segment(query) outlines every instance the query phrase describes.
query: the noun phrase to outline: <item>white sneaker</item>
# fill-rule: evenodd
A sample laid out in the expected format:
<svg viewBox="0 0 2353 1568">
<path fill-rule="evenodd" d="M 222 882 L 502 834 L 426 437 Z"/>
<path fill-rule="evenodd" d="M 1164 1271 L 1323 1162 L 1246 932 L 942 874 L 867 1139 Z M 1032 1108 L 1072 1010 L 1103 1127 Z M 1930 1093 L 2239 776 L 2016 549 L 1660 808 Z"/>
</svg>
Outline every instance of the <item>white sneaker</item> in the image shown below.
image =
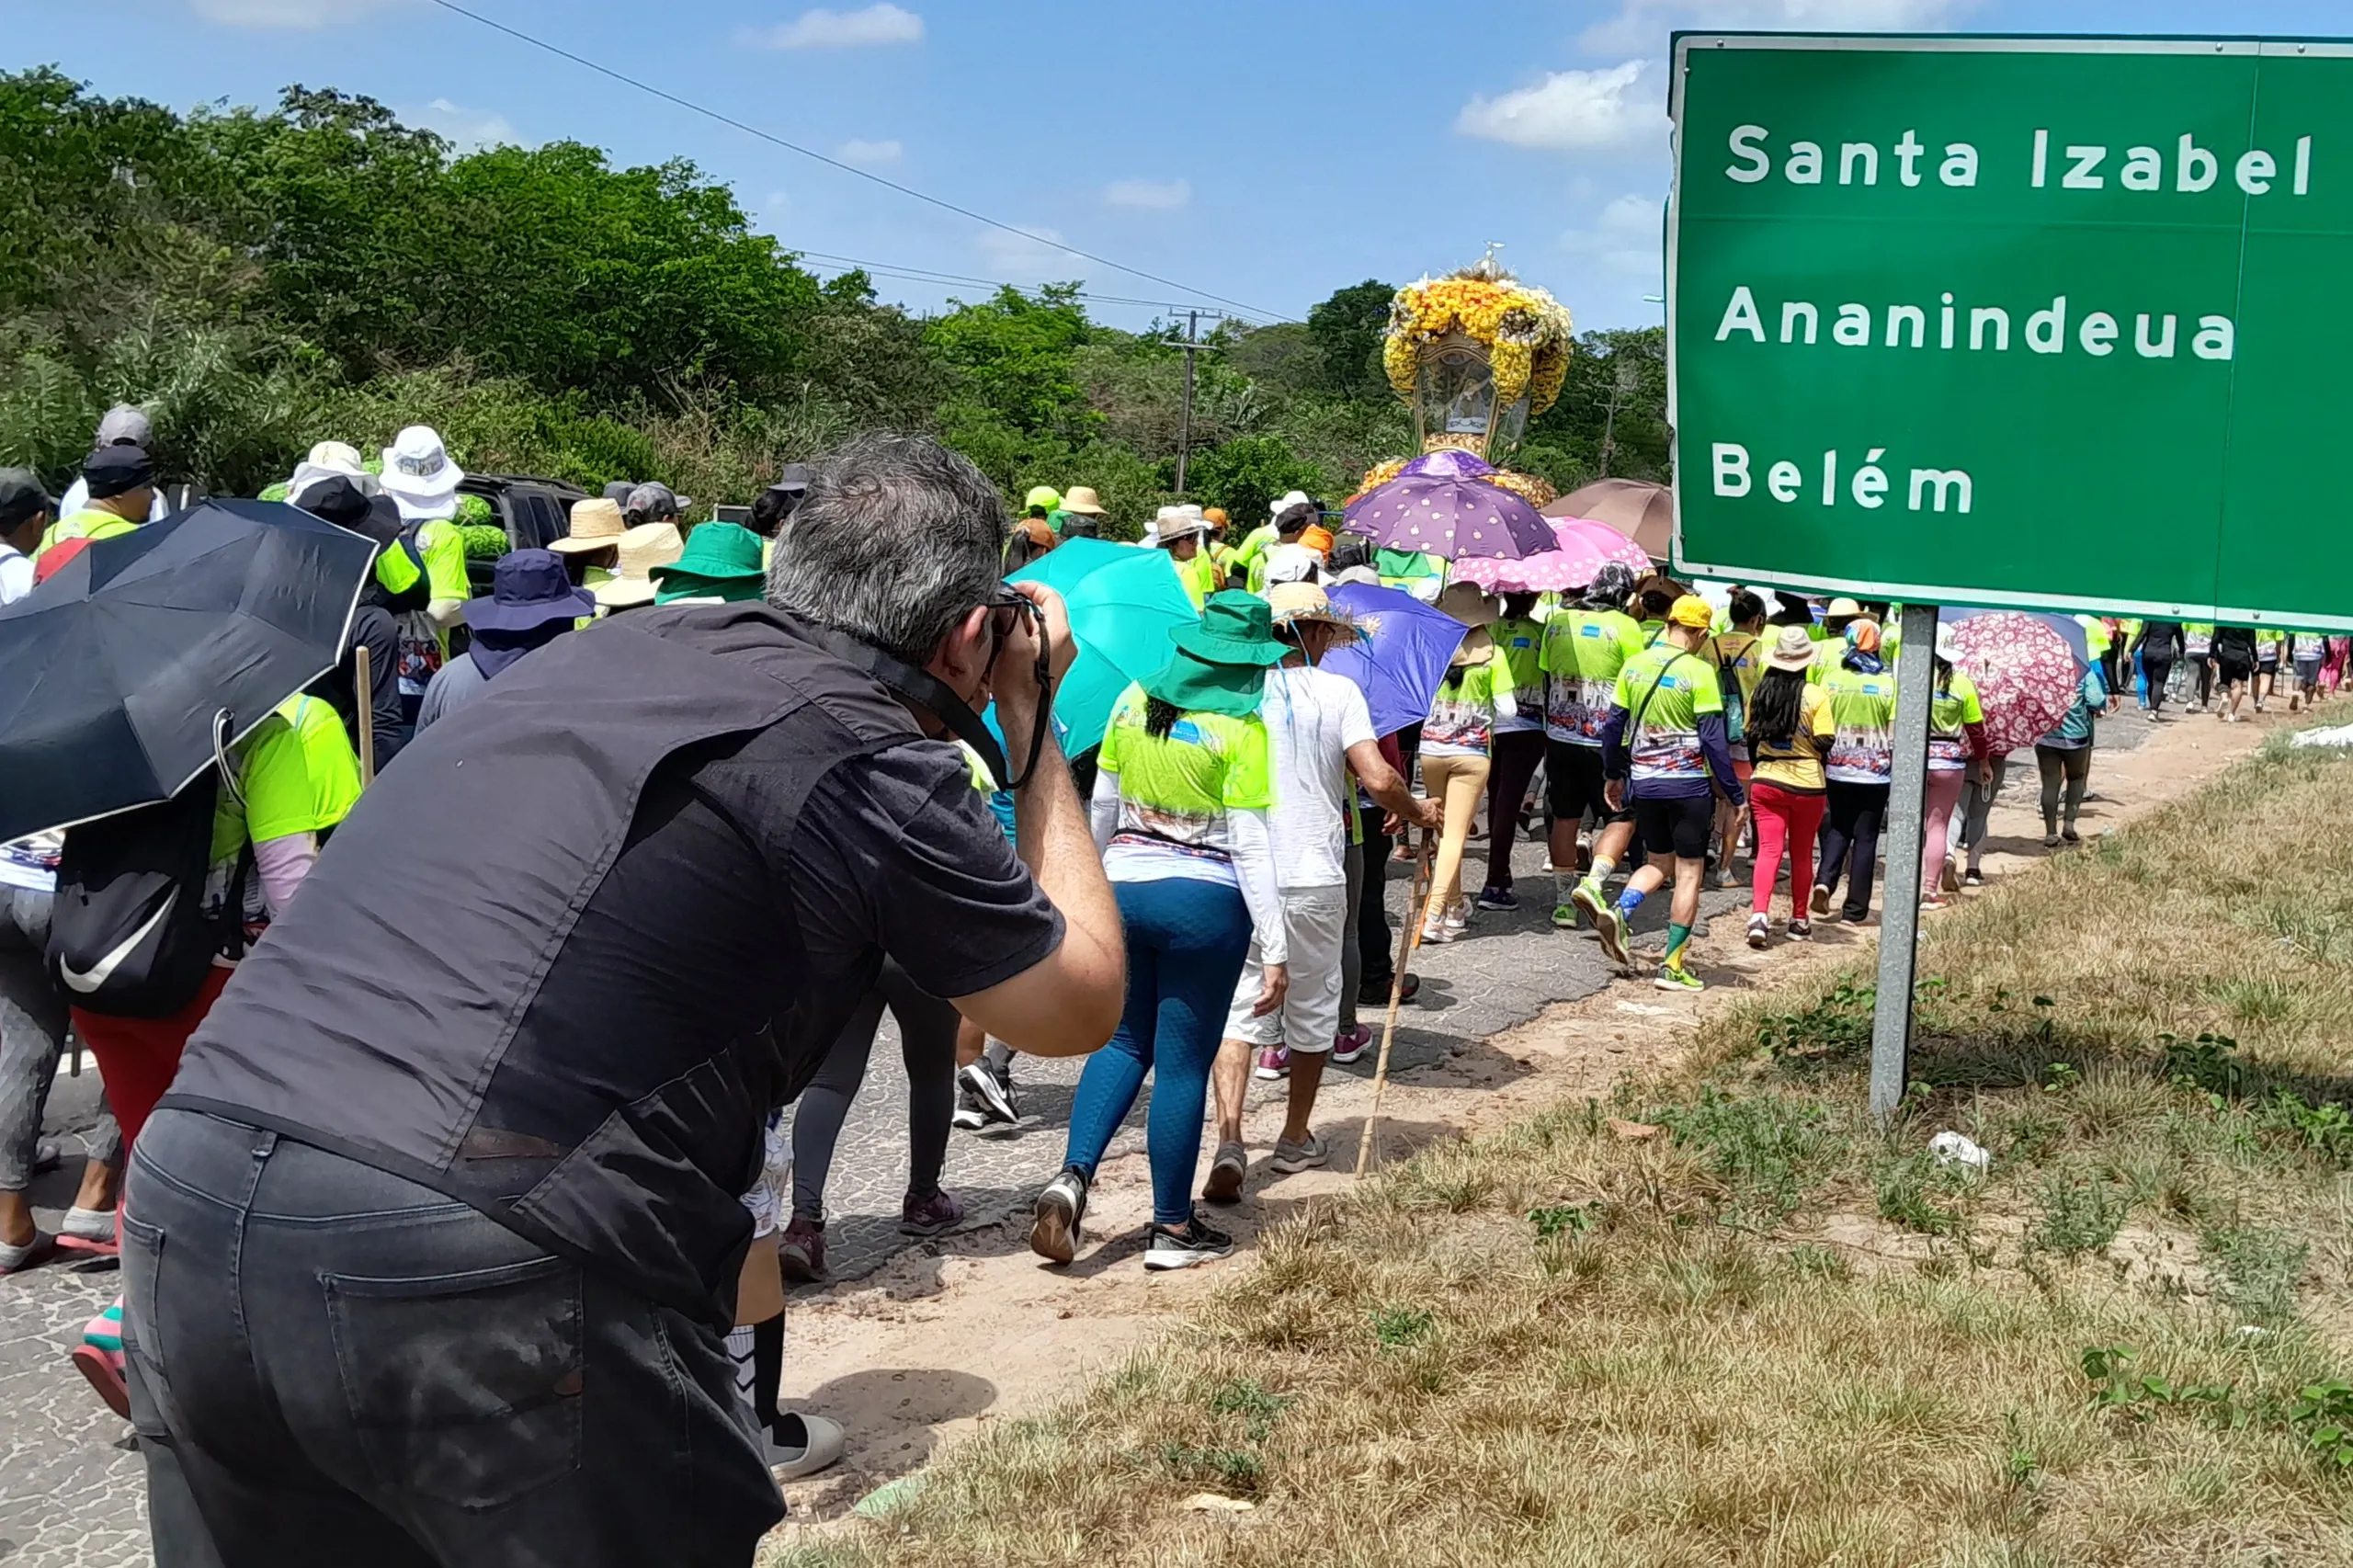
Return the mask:
<svg viewBox="0 0 2353 1568">
<path fill-rule="evenodd" d="M 1768 916 L 1763 914 L 1753 914 L 1748 921 L 1746 930 L 1746 941 L 1752 949 L 1762 950 L 1769 945 L 1770 925 Z"/>
</svg>

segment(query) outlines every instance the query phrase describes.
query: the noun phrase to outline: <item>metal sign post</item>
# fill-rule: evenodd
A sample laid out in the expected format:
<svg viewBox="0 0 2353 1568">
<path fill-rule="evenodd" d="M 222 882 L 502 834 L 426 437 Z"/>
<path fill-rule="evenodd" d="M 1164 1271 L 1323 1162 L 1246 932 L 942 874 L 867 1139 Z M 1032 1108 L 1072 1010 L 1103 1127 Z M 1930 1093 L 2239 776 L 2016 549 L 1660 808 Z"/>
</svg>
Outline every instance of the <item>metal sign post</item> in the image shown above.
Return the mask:
<svg viewBox="0 0 2353 1568">
<path fill-rule="evenodd" d="M 1893 743 L 1893 778 L 1888 822 L 1881 837 L 1889 867 L 1883 885 L 1876 998 L 1874 1006 L 1869 1107 L 1882 1122 L 1893 1116 L 1905 1093 L 1923 867 L 1926 768 L 1934 681 L 1933 662 L 1938 615 L 1937 606 L 1906 605 L 1901 614 L 1901 642 L 1896 660 L 1897 708 Z"/>
</svg>

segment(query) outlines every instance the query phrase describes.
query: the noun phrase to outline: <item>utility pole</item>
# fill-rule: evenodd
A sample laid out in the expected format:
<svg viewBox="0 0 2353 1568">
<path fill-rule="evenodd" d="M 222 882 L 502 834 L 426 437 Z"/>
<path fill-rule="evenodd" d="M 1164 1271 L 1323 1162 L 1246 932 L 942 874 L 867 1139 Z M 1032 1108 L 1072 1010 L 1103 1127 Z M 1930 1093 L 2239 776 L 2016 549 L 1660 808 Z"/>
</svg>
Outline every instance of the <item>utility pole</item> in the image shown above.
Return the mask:
<svg viewBox="0 0 2353 1568">
<path fill-rule="evenodd" d="M 1600 455 L 1599 477 L 1608 477 L 1610 464 L 1614 452 L 1614 421 L 1622 403 L 1631 398 L 1639 384 L 1639 368 L 1628 361 L 1618 366 L 1613 381 L 1613 391 L 1606 411 L 1605 434 Z"/>
<path fill-rule="evenodd" d="M 1188 461 L 1198 346 L 1198 324 L 1200 312 L 1197 310 L 1188 310 L 1188 336 L 1185 343 L 1185 373 L 1179 437 L 1175 483 L 1175 493 L 1181 497 L 1186 492 Z"/>
</svg>

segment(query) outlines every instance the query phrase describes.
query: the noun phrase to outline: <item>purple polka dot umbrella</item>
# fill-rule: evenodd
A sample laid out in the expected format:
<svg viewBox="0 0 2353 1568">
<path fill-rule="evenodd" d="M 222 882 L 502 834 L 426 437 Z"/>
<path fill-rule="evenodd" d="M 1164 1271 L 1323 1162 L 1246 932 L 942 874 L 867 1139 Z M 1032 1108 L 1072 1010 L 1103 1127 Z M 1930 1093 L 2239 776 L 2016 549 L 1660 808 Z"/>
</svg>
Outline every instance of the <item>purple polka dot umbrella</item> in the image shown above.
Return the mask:
<svg viewBox="0 0 2353 1568">
<path fill-rule="evenodd" d="M 1513 493 L 1478 477 L 1403 476 L 1378 486 L 1350 503 L 1345 510 L 1345 528 L 1382 548 L 1420 552 L 1452 561 L 1472 556 L 1515 560 L 1555 549 L 1555 534 L 1529 504 Z"/>
</svg>

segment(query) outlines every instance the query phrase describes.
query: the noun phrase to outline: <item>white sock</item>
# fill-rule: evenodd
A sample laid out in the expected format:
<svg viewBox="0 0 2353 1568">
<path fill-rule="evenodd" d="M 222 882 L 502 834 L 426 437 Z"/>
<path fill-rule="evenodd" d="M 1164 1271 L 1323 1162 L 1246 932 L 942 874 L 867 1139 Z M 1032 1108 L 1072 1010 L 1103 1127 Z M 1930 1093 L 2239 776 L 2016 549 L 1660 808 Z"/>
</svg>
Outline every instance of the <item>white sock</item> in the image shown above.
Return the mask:
<svg viewBox="0 0 2353 1568">
<path fill-rule="evenodd" d="M 61 1233 L 77 1239 L 101 1243 L 114 1241 L 116 1233 L 116 1210 L 95 1210 L 74 1207 L 68 1210 L 61 1224 Z"/>
</svg>

